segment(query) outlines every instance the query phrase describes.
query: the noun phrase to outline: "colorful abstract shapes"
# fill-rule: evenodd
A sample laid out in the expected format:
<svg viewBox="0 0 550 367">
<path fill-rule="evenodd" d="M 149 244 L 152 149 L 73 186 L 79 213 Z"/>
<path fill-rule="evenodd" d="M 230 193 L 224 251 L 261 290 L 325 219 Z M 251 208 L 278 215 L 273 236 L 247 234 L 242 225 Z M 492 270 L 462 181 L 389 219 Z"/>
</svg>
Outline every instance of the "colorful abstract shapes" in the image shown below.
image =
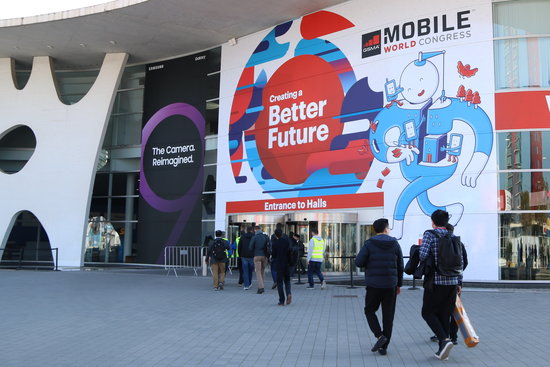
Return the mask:
<svg viewBox="0 0 550 367">
<path fill-rule="evenodd" d="M 354 24 L 340 15 L 327 11 L 321 11 L 310 14 L 303 17 L 300 27 L 301 36 L 305 39 L 313 39 L 346 29 L 354 27 Z"/>
</svg>

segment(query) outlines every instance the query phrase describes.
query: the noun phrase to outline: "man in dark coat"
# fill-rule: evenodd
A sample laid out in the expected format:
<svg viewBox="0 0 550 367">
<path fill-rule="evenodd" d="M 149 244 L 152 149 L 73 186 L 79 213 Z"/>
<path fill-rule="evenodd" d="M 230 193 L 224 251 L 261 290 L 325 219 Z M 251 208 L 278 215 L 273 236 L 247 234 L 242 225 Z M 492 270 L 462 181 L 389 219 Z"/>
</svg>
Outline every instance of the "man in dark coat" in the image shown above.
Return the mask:
<svg viewBox="0 0 550 367">
<path fill-rule="evenodd" d="M 243 274 L 244 290 L 247 290 L 251 288 L 252 275 L 254 268 L 254 252 L 249 247 L 251 240 L 253 236 L 253 226 L 248 226 L 245 233 L 241 236 L 238 246 L 238 249 L 241 260 L 241 264 L 243 269 Z"/>
<path fill-rule="evenodd" d="M 277 285 L 279 296 L 279 306 L 285 306 L 285 291 L 286 293 L 286 305 L 290 304 L 292 300 L 289 263 L 288 264 L 290 242 L 288 236 L 283 236 L 282 230 L 279 228 L 274 231 L 275 238 L 272 242 L 272 255 L 275 260 L 277 277 Z M 283 283 L 284 285 L 284 291 L 283 288 Z"/>
<path fill-rule="evenodd" d="M 400 292 L 403 276 L 403 257 L 401 247 L 394 237 L 389 236 L 389 224 L 387 219 L 382 218 L 374 221 L 373 225 L 376 235 L 366 241 L 356 258 L 355 262 L 357 266 L 365 268 L 366 288 L 365 305 L 364 312 L 370 328 L 377 340 L 370 351 L 374 352 L 378 351 L 381 355 L 385 355 L 391 338 L 395 311 L 396 297 Z M 381 304 L 382 306 L 383 330 L 380 326 L 376 313 Z"/>
</svg>

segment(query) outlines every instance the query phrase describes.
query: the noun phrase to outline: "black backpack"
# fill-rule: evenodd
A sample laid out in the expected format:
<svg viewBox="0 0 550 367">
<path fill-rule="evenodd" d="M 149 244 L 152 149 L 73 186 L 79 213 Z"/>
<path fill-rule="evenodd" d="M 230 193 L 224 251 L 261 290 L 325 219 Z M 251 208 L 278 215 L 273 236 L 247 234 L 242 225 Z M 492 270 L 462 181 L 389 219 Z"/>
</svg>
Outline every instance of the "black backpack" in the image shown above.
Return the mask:
<svg viewBox="0 0 550 367">
<path fill-rule="evenodd" d="M 271 256 L 272 252 L 271 245 L 271 241 L 269 237 L 264 233 L 265 241 L 264 246 L 264 250 L 265 256 L 269 258 Z"/>
<path fill-rule="evenodd" d="M 406 264 L 404 268 L 404 273 L 405 273 L 412 276 L 419 265 L 420 261 L 419 256 L 419 252 L 420 246 L 418 245 L 411 245 L 410 251 L 409 254 L 409 259 Z"/>
<path fill-rule="evenodd" d="M 291 266 L 295 266 L 297 263 L 298 259 L 300 255 L 300 247 L 298 242 L 296 241 L 291 241 L 289 248 L 288 255 L 288 264 Z"/>
<path fill-rule="evenodd" d="M 435 231 L 431 230 L 429 231 L 436 236 L 437 240 L 436 246 L 438 254 L 437 259 L 437 273 L 444 276 L 457 276 L 462 274 L 464 266 L 463 262 L 462 245 L 460 237 L 452 235 L 449 233 L 442 235 Z"/>
<path fill-rule="evenodd" d="M 226 251 L 226 245 L 224 240 L 220 238 L 216 238 L 214 242 L 212 250 L 213 258 L 218 261 L 226 259 L 227 256 Z"/>
</svg>

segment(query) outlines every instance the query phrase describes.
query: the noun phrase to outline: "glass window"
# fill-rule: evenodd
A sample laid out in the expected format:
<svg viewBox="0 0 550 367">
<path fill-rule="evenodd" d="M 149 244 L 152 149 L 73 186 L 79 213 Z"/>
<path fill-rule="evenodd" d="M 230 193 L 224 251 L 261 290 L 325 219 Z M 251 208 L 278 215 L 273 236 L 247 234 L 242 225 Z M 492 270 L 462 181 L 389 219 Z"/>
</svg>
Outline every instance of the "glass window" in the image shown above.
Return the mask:
<svg viewBox="0 0 550 367">
<path fill-rule="evenodd" d="M 541 37 L 539 38 L 519 38 L 500 40 L 494 41 L 495 65 L 496 89 L 530 87 L 550 87 L 550 37 Z"/>
<path fill-rule="evenodd" d="M 207 150 L 205 151 L 204 164 L 215 164 L 217 161 L 217 151 L 216 149 L 214 150 Z"/>
<path fill-rule="evenodd" d="M 550 172 L 542 172 L 538 171 L 530 172 L 517 171 L 515 172 L 504 172 L 500 173 L 500 190 L 503 190 L 506 196 L 509 197 L 510 207 L 504 210 L 546 210 L 550 209 L 550 193 L 549 188 Z"/>
<path fill-rule="evenodd" d="M 111 208 L 110 219 L 113 220 L 117 221 L 121 221 L 125 219 L 125 216 L 126 198 L 112 198 L 111 201 Z"/>
<path fill-rule="evenodd" d="M 548 22 L 548 14 L 550 14 L 550 2 L 546 0 L 523 0 L 519 1 L 512 1 L 498 2 L 494 4 L 493 18 L 494 26 L 494 33 L 495 37 L 500 37 L 524 35 L 537 34 L 550 34 L 550 22 Z"/>
<path fill-rule="evenodd" d="M 499 170 L 522 169 L 550 169 L 550 131 L 522 131 L 520 132 L 502 132 L 497 134 L 499 158 Z"/>
<path fill-rule="evenodd" d="M 215 230 L 215 224 L 214 220 L 210 220 L 212 221 L 202 221 L 202 235 L 203 241 L 202 245 L 205 246 L 208 244 L 209 237 L 214 238 Z"/>
<path fill-rule="evenodd" d="M 220 71 L 221 67 L 221 47 L 217 47 L 207 51 L 208 53 L 208 73 L 211 73 Z"/>
<path fill-rule="evenodd" d="M 142 65 L 133 66 L 125 68 L 120 84 L 119 89 L 144 88 L 145 72 L 145 64 Z"/>
<path fill-rule="evenodd" d="M 108 210 L 108 199 L 106 198 L 92 198 L 90 210 L 90 217 L 100 216 L 104 216 L 107 214 Z"/>
<path fill-rule="evenodd" d="M 203 192 L 212 192 L 216 190 L 216 166 L 207 166 L 205 167 L 204 168 L 204 175 Z"/>
<path fill-rule="evenodd" d="M 532 87 L 550 87 L 550 36 L 550 23 L 547 16 L 550 12 L 550 2 L 545 0 L 524 0 L 522 1 L 512 1 L 498 2 L 494 4 L 494 37 L 499 39 L 494 41 L 495 64 L 496 89 Z"/>
<path fill-rule="evenodd" d="M 202 197 L 202 202 L 203 206 L 202 217 L 204 219 L 214 219 L 215 217 L 215 194 L 203 194 Z"/>
<path fill-rule="evenodd" d="M 56 72 L 57 83 L 61 101 L 67 104 L 74 104 L 81 100 L 88 92 L 94 83 L 99 73 L 98 69 L 93 71 L 77 72 Z"/>
<path fill-rule="evenodd" d="M 550 274 L 549 257 L 550 259 L 550 233 L 548 230 L 550 223 L 550 213 L 531 213 L 513 214 L 500 214 L 500 230 L 501 234 L 500 255 L 500 280 L 546 280 Z"/>
<path fill-rule="evenodd" d="M 207 100 L 215 99 L 219 98 L 220 77 L 220 73 L 216 73 L 208 75 L 207 80 Z"/>
<path fill-rule="evenodd" d="M 207 102 L 206 111 L 206 121 L 205 134 L 207 135 L 218 134 L 218 122 L 219 102 L 217 101 L 211 101 Z"/>
<path fill-rule="evenodd" d="M 16 87 L 19 89 L 24 89 L 24 88 L 30 77 L 31 72 L 29 71 L 16 71 Z"/>
<path fill-rule="evenodd" d="M 113 173 L 112 188 L 112 196 L 118 196 L 135 195 L 135 192 L 126 193 L 127 178 L 129 174 L 125 172 L 123 173 Z M 138 176 L 137 174 L 133 174 L 134 184 L 134 188 L 138 184 L 137 180 Z"/>
<path fill-rule="evenodd" d="M 93 190 L 93 196 L 107 196 L 108 194 L 109 182 L 109 175 L 107 174 L 96 174 L 95 179 Z"/>
</svg>

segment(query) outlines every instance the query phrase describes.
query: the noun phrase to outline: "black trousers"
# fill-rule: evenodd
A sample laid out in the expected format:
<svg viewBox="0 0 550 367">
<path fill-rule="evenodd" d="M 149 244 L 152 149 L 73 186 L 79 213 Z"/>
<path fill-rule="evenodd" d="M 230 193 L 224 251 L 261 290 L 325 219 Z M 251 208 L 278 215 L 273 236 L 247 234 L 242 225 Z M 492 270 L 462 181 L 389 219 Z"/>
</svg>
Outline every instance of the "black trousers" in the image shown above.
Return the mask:
<svg viewBox="0 0 550 367">
<path fill-rule="evenodd" d="M 422 311 L 422 316 L 436 336 L 441 341 L 449 337 L 451 317 L 455 305 L 457 293 L 457 285 L 433 285 L 433 291 L 424 291 Z"/>
<path fill-rule="evenodd" d="M 241 257 L 238 257 L 237 260 L 237 265 L 239 272 L 239 278 L 238 283 L 239 285 L 243 284 L 244 280 L 243 279 L 243 269 Z"/>
<path fill-rule="evenodd" d="M 277 285 L 279 297 L 279 303 L 285 303 L 285 292 L 287 297 L 291 295 L 290 272 L 288 266 L 284 269 L 277 269 Z M 284 289 L 282 288 L 284 284 Z"/>
<path fill-rule="evenodd" d="M 389 340 L 383 348 L 387 348 L 392 334 L 394 316 L 395 312 L 396 298 L 396 287 L 388 288 L 382 288 L 366 287 L 365 305 L 364 312 L 370 328 L 376 338 L 380 337 L 382 334 Z M 381 304 L 382 308 L 382 320 L 383 330 L 381 327 L 378 319 L 376 313 Z"/>
</svg>

